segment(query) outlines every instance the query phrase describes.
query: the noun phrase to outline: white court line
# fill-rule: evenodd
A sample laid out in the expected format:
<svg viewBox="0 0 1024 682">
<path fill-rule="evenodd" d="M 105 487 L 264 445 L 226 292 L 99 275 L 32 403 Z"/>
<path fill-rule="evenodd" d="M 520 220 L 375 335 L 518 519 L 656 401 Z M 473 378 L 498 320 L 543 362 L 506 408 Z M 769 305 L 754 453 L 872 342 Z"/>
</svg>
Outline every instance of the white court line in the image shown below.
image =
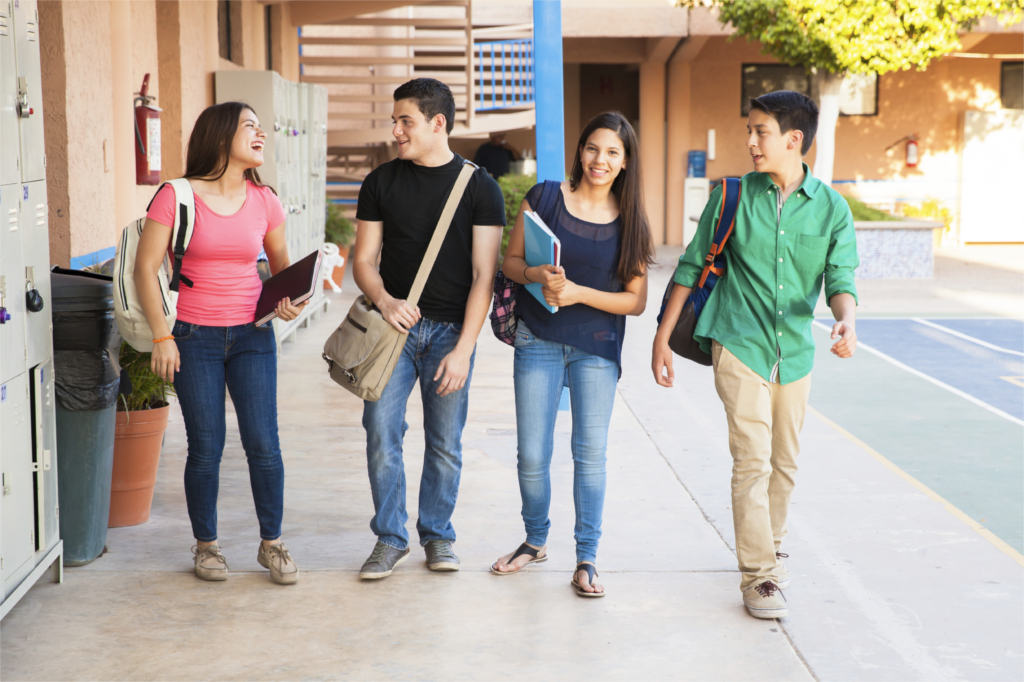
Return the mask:
<svg viewBox="0 0 1024 682">
<path fill-rule="evenodd" d="M 1024 352 L 1021 352 L 1000 347 L 970 336 L 949 328 L 942 326 L 921 318 L 909 318 L 916 322 L 936 329 L 949 334 L 995 351 L 1024 357 Z"/>
<path fill-rule="evenodd" d="M 967 393 L 938 380 L 897 360 L 870 346 L 858 341 L 857 346 L 908 372 L 967 400 L 985 409 L 1018 425 L 1024 426 L 1024 421 L 982 401 Z M 815 320 L 813 324 L 831 333 L 831 328 Z"/>
</svg>

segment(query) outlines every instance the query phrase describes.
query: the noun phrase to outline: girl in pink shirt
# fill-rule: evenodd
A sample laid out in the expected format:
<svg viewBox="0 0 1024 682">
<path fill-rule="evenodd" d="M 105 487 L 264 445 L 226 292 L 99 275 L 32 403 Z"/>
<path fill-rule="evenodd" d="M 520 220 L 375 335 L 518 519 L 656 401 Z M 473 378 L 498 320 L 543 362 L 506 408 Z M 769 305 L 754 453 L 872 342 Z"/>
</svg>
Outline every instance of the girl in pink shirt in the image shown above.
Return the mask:
<svg viewBox="0 0 1024 682">
<path fill-rule="evenodd" d="M 196 576 L 205 580 L 226 580 L 229 566 L 217 543 L 217 502 L 220 463 L 226 438 L 225 387 L 230 391 L 249 468 L 252 490 L 262 539 L 257 558 L 277 583 L 289 584 L 297 581 L 298 569 L 281 540 L 284 476 L 277 426 L 277 356 L 272 322 L 260 327 L 254 326 L 255 308 L 263 286 L 255 265 L 261 249 L 266 252 L 272 274 L 290 265 L 283 224 L 286 216 L 274 190 L 261 182 L 256 169 L 262 164 L 265 137 L 253 108 L 237 101 L 211 106 L 199 115 L 189 141 L 185 176 L 195 192 L 195 231 L 182 262 L 175 328 L 167 329 L 157 275 L 170 246 L 175 204 L 174 188 L 164 186 L 153 199 L 137 251 L 134 278 L 147 320 L 155 336 L 151 369 L 174 384 L 186 427 L 188 450 L 184 479 L 187 504 L 196 544 L 193 550 Z M 275 311 L 282 320 L 296 319 L 302 309 L 284 298 Z"/>
</svg>

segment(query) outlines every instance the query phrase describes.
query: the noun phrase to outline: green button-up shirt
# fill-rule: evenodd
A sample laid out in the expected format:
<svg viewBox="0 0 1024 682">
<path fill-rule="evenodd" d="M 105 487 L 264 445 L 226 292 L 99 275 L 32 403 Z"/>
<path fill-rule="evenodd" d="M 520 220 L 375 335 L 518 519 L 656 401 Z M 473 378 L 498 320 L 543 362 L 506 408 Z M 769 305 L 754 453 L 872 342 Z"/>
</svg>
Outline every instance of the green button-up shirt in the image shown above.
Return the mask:
<svg viewBox="0 0 1024 682">
<path fill-rule="evenodd" d="M 752 172 L 744 176 L 734 230 L 725 247 L 726 272 L 718 281 L 697 322 L 694 336 L 709 354 L 712 339 L 717 340 L 749 368 L 768 381 L 786 384 L 808 376 L 813 366 L 815 346 L 811 333 L 812 315 L 823 285 L 827 299 L 842 292 L 856 296 L 853 271 L 859 265 L 852 214 L 844 197 L 812 176 L 804 163 L 805 179 L 781 206 L 780 191 L 767 173 Z M 697 233 L 679 261 L 673 280 L 678 284 L 692 288 L 699 280 L 720 214 L 722 186 L 715 188 L 701 216 Z"/>
</svg>

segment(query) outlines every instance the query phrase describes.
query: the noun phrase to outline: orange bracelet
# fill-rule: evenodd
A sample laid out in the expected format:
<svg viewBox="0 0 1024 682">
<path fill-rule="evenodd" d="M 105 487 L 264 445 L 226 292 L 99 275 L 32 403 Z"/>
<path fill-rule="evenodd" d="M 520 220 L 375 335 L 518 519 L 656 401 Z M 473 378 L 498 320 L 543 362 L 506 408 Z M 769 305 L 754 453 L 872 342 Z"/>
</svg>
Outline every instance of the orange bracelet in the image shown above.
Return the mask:
<svg viewBox="0 0 1024 682">
<path fill-rule="evenodd" d="M 159 339 L 154 339 L 153 338 L 152 343 L 156 344 L 167 340 L 172 340 L 174 339 L 173 335 L 169 335 L 171 336 L 166 336 Z"/>
</svg>

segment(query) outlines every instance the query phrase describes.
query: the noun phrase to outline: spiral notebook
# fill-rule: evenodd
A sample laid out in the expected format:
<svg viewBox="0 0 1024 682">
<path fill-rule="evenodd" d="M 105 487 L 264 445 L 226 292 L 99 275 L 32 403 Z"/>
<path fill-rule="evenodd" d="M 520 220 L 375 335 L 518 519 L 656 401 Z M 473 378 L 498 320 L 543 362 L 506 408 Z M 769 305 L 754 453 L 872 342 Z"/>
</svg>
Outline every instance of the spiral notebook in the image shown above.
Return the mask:
<svg viewBox="0 0 1024 682">
<path fill-rule="evenodd" d="M 322 252 L 317 250 L 265 281 L 256 307 L 255 324 L 260 326 L 277 317 L 275 308 L 283 298 L 290 298 L 292 303 L 297 305 L 311 298 L 320 284 L 321 274 Z"/>
</svg>

